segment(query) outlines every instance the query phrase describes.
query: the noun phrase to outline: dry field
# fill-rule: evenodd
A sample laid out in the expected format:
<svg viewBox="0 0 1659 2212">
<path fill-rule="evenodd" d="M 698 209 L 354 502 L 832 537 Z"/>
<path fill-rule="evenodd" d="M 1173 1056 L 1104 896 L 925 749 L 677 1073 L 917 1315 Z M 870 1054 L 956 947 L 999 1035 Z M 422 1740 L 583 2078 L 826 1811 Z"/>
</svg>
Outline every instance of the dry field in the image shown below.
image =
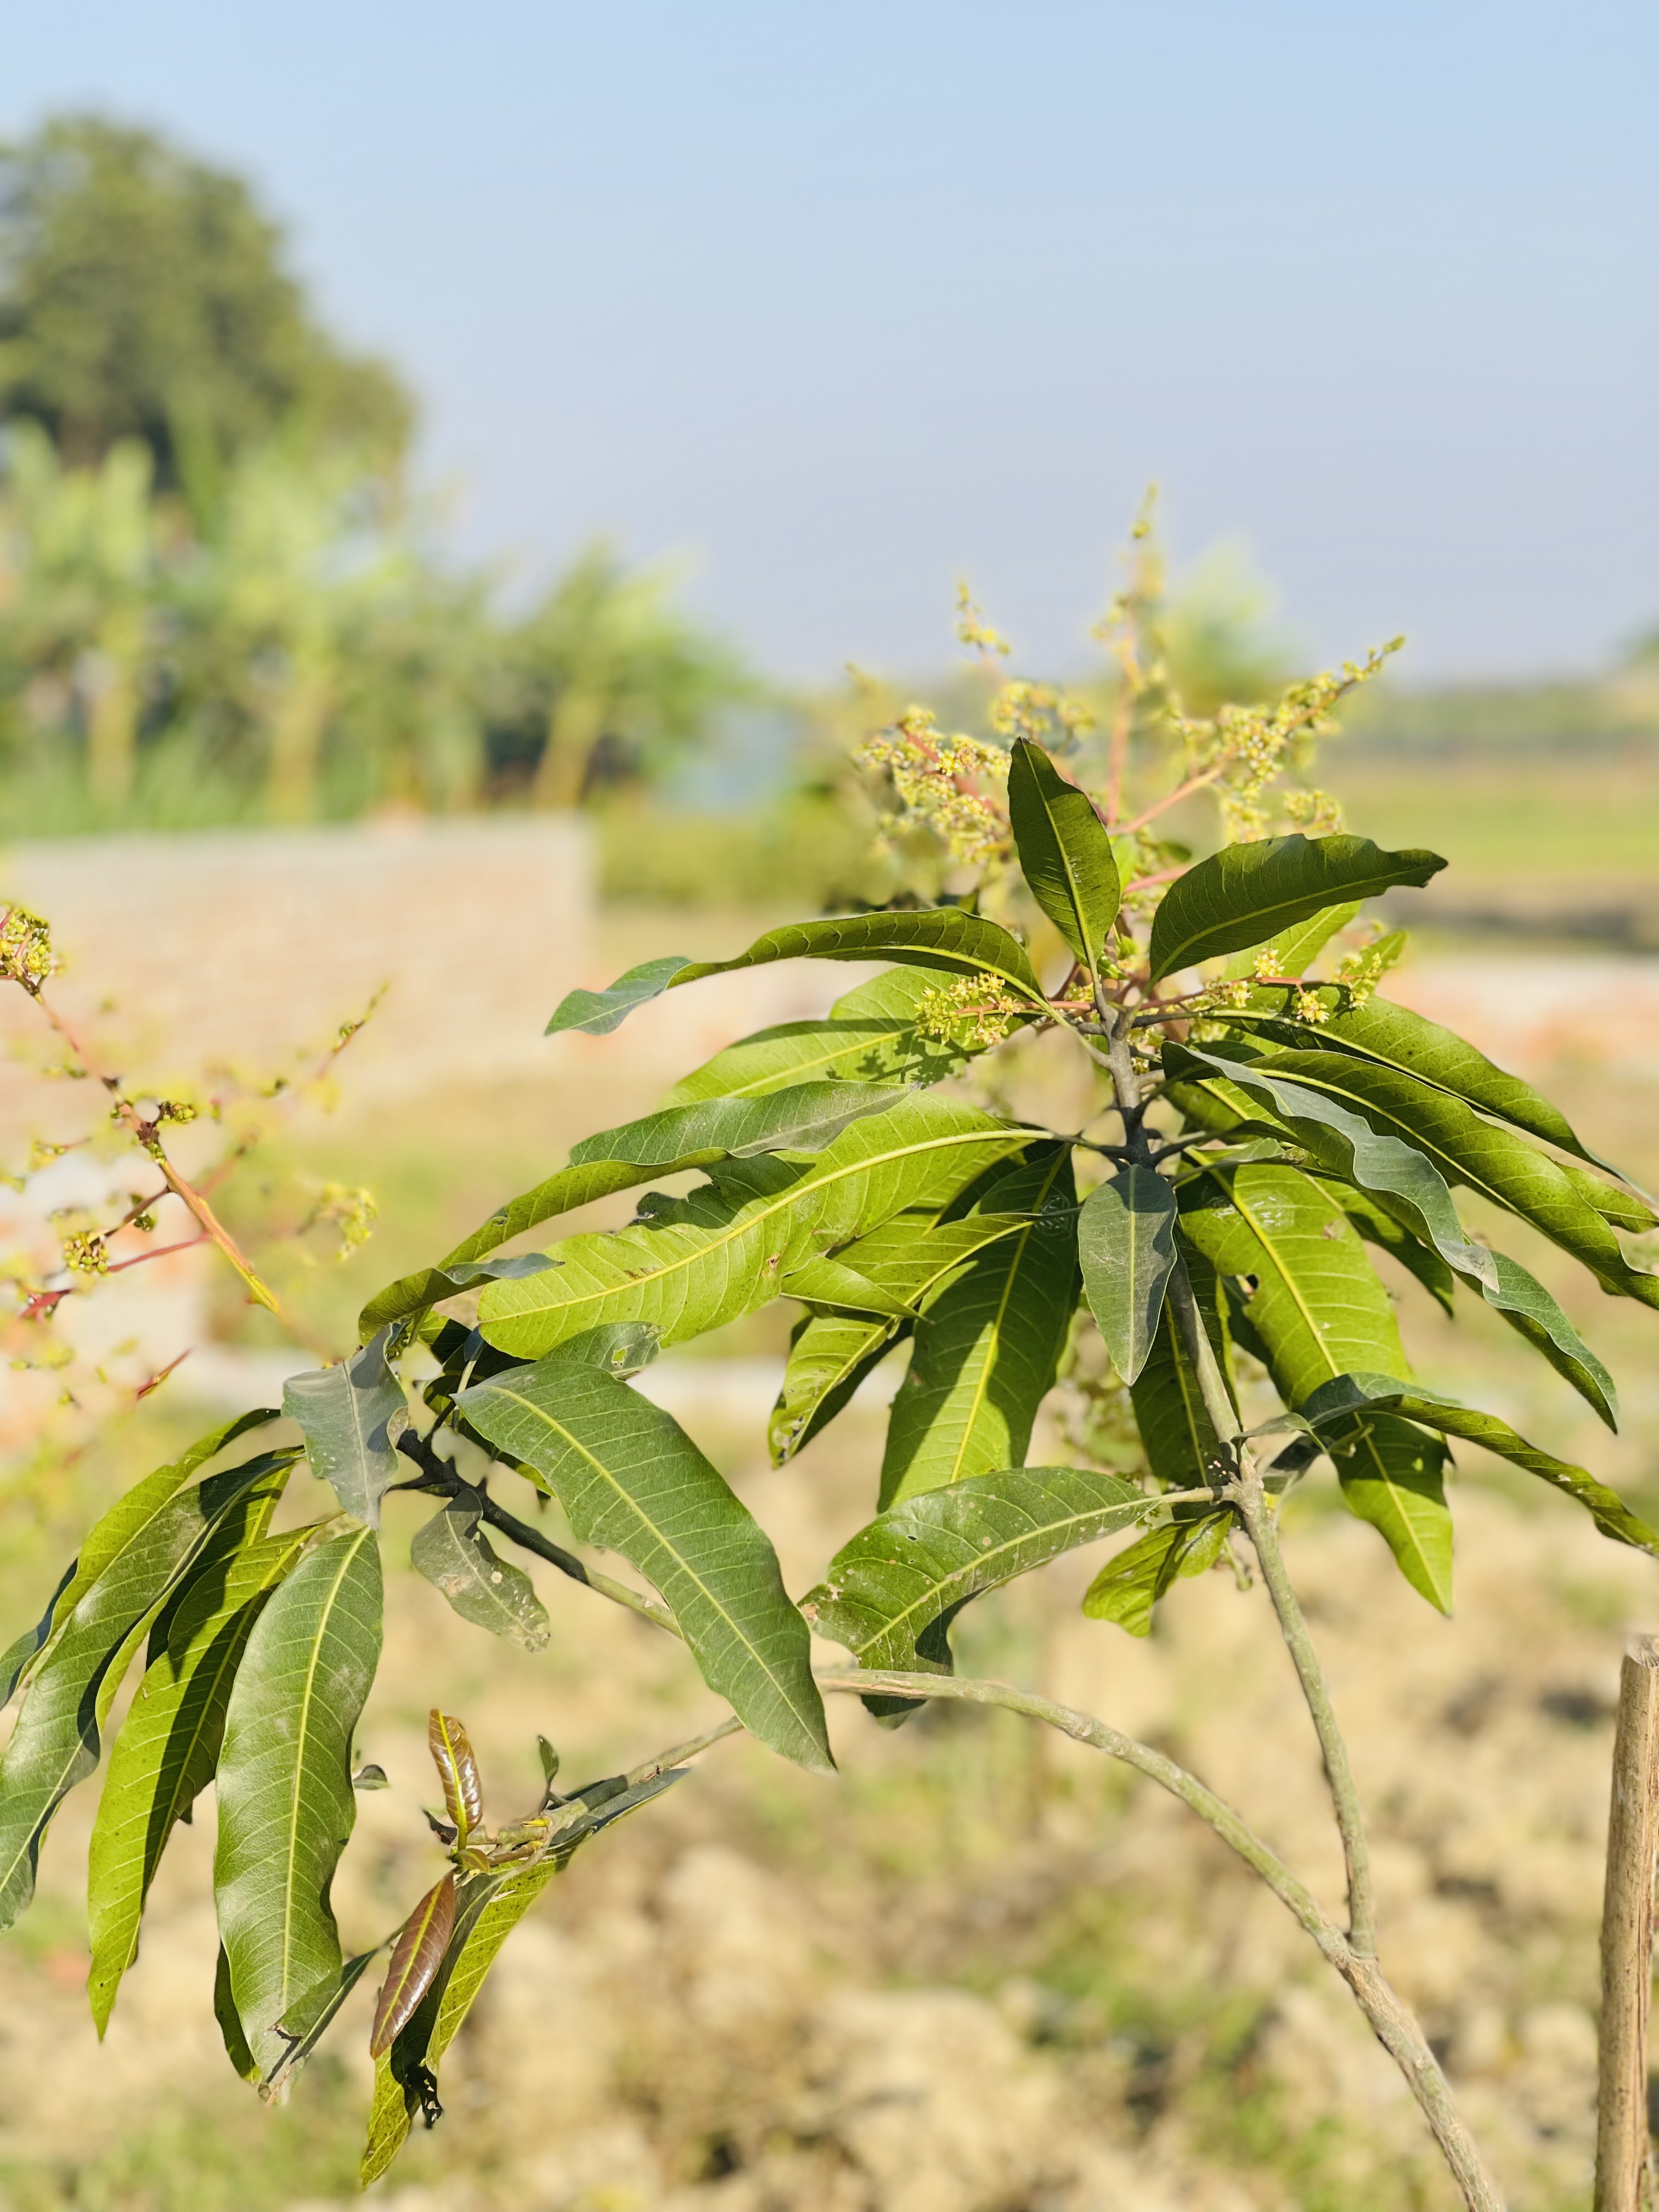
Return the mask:
<svg viewBox="0 0 1659 2212">
<path fill-rule="evenodd" d="M 1400 2082 L 1300 1932 L 1181 1808 L 1087 1753 L 1008 1716 L 936 1710 L 891 1735 L 835 1700 L 839 1780 L 805 1778 L 740 1742 L 717 1746 L 672 1795 L 586 1849 L 512 1944 L 445 2071 L 447 2115 L 375 2194 L 398 2212 L 1398 2212 L 1452 2204 Z M 1572 1507 L 1465 1449 L 1457 1484 L 1459 1611 L 1443 1622 L 1404 1587 L 1376 1538 L 1314 1487 L 1287 1510 L 1287 1548 L 1331 1672 L 1373 1820 L 1386 1960 L 1429 2027 L 1521 2212 L 1565 2212 L 1589 2204 L 1595 1958 L 1613 1695 L 1624 1630 L 1659 1626 L 1659 1570 L 1606 1543 Z M 87 2019 L 82 1882 L 93 1797 L 78 1792 L 49 1839 L 38 1907 L 0 1951 L 0 2204 L 105 2212 L 315 2212 L 350 2203 L 368 2069 L 365 1990 L 283 2111 L 264 2112 L 225 2066 L 211 2015 L 210 1803 L 164 1863 L 139 1960 L 101 2051 Z M 538 1729 L 557 1742 L 575 1779 L 634 1762 L 714 1716 L 682 1652 L 647 1625 L 539 1571 L 556 1641 L 532 1659 L 463 1627 L 402 1561 L 416 1507 L 389 1510 L 387 1655 L 362 1736 L 393 1787 L 366 1798 L 336 1893 L 349 1946 L 379 1938 L 438 1870 L 418 1807 L 433 1794 L 422 1741 L 426 1708 L 440 1699 L 471 1725 L 499 1813 L 534 1795 Z M 1334 1903 L 1339 1880 L 1315 1749 L 1262 1595 L 1219 1573 L 1178 1586 L 1147 1644 L 1080 1618 L 1076 1601 L 1098 1559 L 1085 1553 L 967 1614 L 957 1635 L 964 1669 L 1025 1681 L 1160 1743 L 1223 1790 Z M 592 1127 L 647 1108 L 679 1066 L 818 986 L 750 977 L 746 997 L 686 994 L 654 1044 L 645 1024 L 551 1052 L 546 1080 L 498 1073 L 478 1083 L 452 1054 L 409 1094 L 292 1142 L 317 1172 L 380 1183 L 389 1225 L 348 1267 L 309 1278 L 318 1320 L 336 1328 L 363 1291 L 461 1231 Z M 1550 969 L 1424 963 L 1401 987 L 1549 1084 L 1593 1143 L 1659 1182 L 1655 963 Z M 1659 1492 L 1659 1322 L 1578 1287 L 1515 1237 L 1614 1368 L 1629 1416 L 1614 1440 L 1487 1315 L 1450 1327 L 1408 1302 L 1413 1352 L 1428 1380 L 1484 1402 L 1652 1504 Z M 769 1316 L 667 1376 L 676 1409 L 771 1529 L 797 1589 L 870 1510 L 880 1410 L 859 1405 L 787 1471 L 765 1465 L 762 1418 L 781 1324 Z M 39 1601 L 76 1514 L 195 1418 L 181 1389 L 52 1482 L 13 1489 L 0 1588 L 8 1621 Z M 741 944 L 745 918 L 611 920 L 591 962 L 607 975 L 652 951 Z"/>
</svg>

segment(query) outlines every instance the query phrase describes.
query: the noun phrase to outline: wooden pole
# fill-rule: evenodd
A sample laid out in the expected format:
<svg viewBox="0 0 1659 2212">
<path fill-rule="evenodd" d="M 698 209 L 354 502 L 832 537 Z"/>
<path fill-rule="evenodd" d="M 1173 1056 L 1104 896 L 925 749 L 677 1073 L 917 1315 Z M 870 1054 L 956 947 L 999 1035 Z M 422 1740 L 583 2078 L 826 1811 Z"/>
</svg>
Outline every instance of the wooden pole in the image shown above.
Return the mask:
<svg viewBox="0 0 1659 2212">
<path fill-rule="evenodd" d="M 1623 1658 L 1613 1772 L 1601 1942 L 1601 2008 L 1595 2212 L 1645 2212 L 1650 2203 L 1647 2039 L 1651 1988 L 1656 1852 L 1659 1848 L 1659 1637 L 1632 1637 Z"/>
</svg>

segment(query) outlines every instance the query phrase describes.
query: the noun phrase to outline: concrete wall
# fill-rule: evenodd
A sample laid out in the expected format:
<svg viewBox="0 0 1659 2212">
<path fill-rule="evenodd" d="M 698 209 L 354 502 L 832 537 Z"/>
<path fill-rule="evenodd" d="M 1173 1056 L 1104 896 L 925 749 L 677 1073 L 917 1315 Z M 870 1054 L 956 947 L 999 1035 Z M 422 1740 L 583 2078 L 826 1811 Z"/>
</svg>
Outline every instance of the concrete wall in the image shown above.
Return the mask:
<svg viewBox="0 0 1659 2212">
<path fill-rule="evenodd" d="M 273 1074 L 314 1055 L 385 982 L 390 987 L 369 1030 L 352 1044 L 353 1098 L 407 1095 L 440 1070 L 490 1077 L 535 1066 L 546 1019 L 564 992 L 586 975 L 590 957 L 594 871 L 584 826 L 571 818 L 538 815 L 332 827 L 301 831 L 228 831 L 18 842 L 0 858 L 0 898 L 20 901 L 46 916 L 69 966 L 52 990 L 66 1010 L 88 1019 L 132 1073 L 197 1075 L 208 1058 Z M 0 1073 L 0 1129 L 33 1124 L 37 1079 L 9 1067 Z M 25 1042 L 40 1026 L 33 1011 L 15 988 L 0 994 L 0 1037 Z"/>
</svg>

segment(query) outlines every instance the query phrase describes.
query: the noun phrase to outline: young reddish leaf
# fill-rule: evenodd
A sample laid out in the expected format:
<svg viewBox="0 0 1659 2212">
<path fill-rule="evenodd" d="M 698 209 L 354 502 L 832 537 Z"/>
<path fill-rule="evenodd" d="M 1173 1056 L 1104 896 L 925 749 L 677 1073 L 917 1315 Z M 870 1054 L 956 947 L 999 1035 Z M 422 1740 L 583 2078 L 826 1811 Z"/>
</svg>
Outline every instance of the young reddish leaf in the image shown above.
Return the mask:
<svg viewBox="0 0 1659 2212">
<path fill-rule="evenodd" d="M 456 1880 L 453 1872 L 445 1875 L 417 1904 L 398 1938 L 377 2004 L 369 2045 L 371 2055 L 377 2058 L 388 2051 L 429 1986 L 446 1953 L 455 1922 Z M 434 1728 L 441 1716 L 434 1715 Z"/>
<path fill-rule="evenodd" d="M 434 1708 L 429 1713 L 428 1742 L 443 1787 L 446 1806 L 464 1844 L 471 1831 L 481 1823 L 483 1816 L 482 1784 L 477 1763 L 464 1723 Z"/>
</svg>

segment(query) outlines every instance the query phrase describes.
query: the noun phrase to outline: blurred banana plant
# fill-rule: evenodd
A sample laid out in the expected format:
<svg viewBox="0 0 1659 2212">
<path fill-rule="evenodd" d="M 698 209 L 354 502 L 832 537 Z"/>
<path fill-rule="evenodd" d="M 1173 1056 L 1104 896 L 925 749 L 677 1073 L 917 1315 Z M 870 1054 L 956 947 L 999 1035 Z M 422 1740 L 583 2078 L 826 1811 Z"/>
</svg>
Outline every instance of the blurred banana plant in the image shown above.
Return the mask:
<svg viewBox="0 0 1659 2212">
<path fill-rule="evenodd" d="M 811 1774 L 834 1769 L 823 1693 L 851 1694 L 893 1726 L 935 1698 L 1007 1705 L 1129 1764 L 1203 1818 L 1298 1919 L 1400 2066 L 1469 2207 L 1501 2203 L 1424 2034 L 1382 1972 L 1363 1816 L 1330 1694 L 1281 1549 L 1279 1506 L 1294 1486 L 1328 1479 L 1431 1608 L 1450 1607 L 1454 1529 L 1443 1480 L 1454 1443 L 1477 1443 L 1583 1508 L 1607 1537 L 1659 1558 L 1659 1535 L 1597 1478 L 1412 1376 L 1376 1254 L 1451 1310 L 1460 1294 L 1494 1310 L 1612 1427 L 1614 1382 L 1547 1289 L 1459 1211 L 1468 1200 L 1552 1243 L 1609 1295 L 1659 1308 L 1659 1284 L 1621 1241 L 1656 1226 L 1650 1203 L 1534 1089 L 1378 989 L 1402 941 L 1360 921 L 1366 902 L 1427 884 L 1443 865 L 1431 850 L 1389 850 L 1328 823 L 1328 803 L 1292 779 L 1338 704 L 1384 657 L 1294 684 L 1269 703 L 1188 714 L 1140 640 L 1117 635 L 1130 701 L 1102 749 L 1065 695 L 1023 679 L 998 686 L 992 740 L 951 735 L 912 708 L 867 744 L 896 838 L 932 841 L 962 885 L 951 903 L 906 903 L 775 928 L 724 961 L 661 957 L 562 1002 L 549 1029 L 599 1036 L 698 979 L 795 958 L 886 963 L 817 1019 L 760 1030 L 689 1073 L 653 1115 L 594 1135 L 455 1247 L 370 1301 L 355 1352 L 289 1384 L 283 1413 L 254 1411 L 142 1482 L 99 1522 L 4 1666 L 24 1705 L 0 1768 L 0 1906 L 17 1917 L 55 1806 L 96 1767 L 124 1677 L 143 1649 L 143 1684 L 116 1740 L 93 1844 L 94 2008 L 106 2020 L 170 1825 L 211 1778 L 218 1796 L 219 2015 L 234 2062 L 270 2094 L 289 2080 L 377 1954 L 343 1956 L 329 1887 L 354 1818 L 353 1744 L 381 1652 L 381 1505 L 393 1490 L 436 1500 L 410 1558 L 465 1620 L 533 1652 L 550 1640 L 549 1609 L 500 1542 L 674 1638 L 731 1717 L 707 1739 L 562 1798 L 545 1744 L 546 1795 L 527 1819 L 492 1832 L 465 1729 L 439 1712 L 430 1727 L 445 1804 L 427 1817 L 453 1862 L 397 1931 L 371 2032 L 377 2079 L 364 2176 L 384 2172 L 416 2116 L 436 2119 L 441 2057 L 506 1936 L 578 1844 L 675 1778 L 693 1751 L 738 1728 Z M 1264 1585 L 1322 1752 L 1348 1880 L 1346 1925 L 1333 1918 L 1239 1813 L 1156 1748 L 1030 1692 L 957 1676 L 950 1632 L 965 1605 L 1066 1554 L 1114 1539 L 1083 1610 L 1143 1636 L 1174 1581 L 1222 1562 Z M 778 1462 L 799 1455 L 891 1352 L 908 1351 L 866 1520 L 795 1601 L 764 1528 L 690 1435 L 629 1380 L 656 1355 L 781 1298 L 797 1313 L 770 1442 Z M 1071 1056 L 1086 1105 L 1060 1128 L 1005 1110 L 1009 1072 L 1036 1038 Z M 640 1192 L 632 1224 L 526 1250 L 518 1240 L 602 1196 Z M 1075 1410 L 1071 1464 L 1028 1464 L 1037 1415 L 1062 1376 Z M 296 1529 L 272 1517 L 300 1458 L 331 1486 L 337 1511 Z M 1203 859 L 1172 842 L 1162 817 L 1204 793 L 1218 802 L 1224 842 Z M 571 1544 L 555 1541 L 501 1501 L 516 1484 L 562 1506 Z M 10 957 L 16 980 L 40 994 L 40 950 L 23 931 Z M 992 662 L 1004 646 L 969 606 L 963 635 Z M 850 1662 L 814 1671 L 812 1638 L 840 1646 Z M 681 1197 L 647 1186 L 691 1170 L 702 1179 Z"/>
</svg>

